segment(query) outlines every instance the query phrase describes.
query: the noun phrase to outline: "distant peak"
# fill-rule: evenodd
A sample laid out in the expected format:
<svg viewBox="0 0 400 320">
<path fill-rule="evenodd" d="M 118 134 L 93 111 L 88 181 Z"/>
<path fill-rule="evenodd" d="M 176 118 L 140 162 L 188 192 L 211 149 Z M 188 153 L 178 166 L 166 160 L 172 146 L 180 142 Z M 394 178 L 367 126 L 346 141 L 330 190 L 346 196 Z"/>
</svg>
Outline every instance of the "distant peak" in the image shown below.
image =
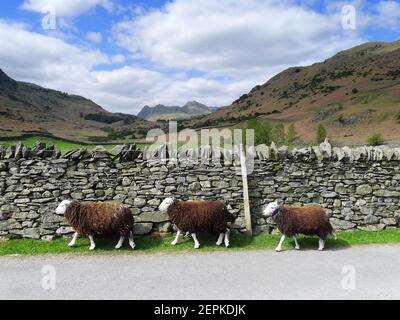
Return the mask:
<svg viewBox="0 0 400 320">
<path fill-rule="evenodd" d="M 16 81 L 11 78 L 1 69 L 0 70 L 0 86 L 4 88 L 5 87 L 15 87 L 17 83 Z"/>
</svg>

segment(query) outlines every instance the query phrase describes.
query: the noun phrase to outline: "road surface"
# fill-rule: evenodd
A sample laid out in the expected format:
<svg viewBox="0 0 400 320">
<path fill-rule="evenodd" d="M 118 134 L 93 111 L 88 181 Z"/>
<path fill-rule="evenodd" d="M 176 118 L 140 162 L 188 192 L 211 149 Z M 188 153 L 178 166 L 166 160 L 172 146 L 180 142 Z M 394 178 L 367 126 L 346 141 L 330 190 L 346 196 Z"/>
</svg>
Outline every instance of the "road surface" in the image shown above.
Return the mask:
<svg viewBox="0 0 400 320">
<path fill-rule="evenodd" d="M 400 299 L 400 246 L 384 246 L 365 246 L 320 252 L 312 250 L 297 251 L 290 250 L 279 253 L 267 251 L 211 253 L 179 254 L 174 255 L 70 256 L 0 257 L 0 299 L 208 299 L 375 299 Z"/>
</svg>

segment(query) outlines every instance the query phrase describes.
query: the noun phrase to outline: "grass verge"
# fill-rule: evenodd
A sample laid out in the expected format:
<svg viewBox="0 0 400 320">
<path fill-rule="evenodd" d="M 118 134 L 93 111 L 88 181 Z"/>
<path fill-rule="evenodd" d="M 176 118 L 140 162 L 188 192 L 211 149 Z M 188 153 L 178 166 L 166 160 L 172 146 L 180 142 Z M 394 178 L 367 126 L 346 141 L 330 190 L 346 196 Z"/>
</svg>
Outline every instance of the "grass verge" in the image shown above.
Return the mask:
<svg viewBox="0 0 400 320">
<path fill-rule="evenodd" d="M 173 238 L 172 236 L 162 237 L 150 236 L 135 238 L 136 246 L 135 252 L 131 250 L 127 242 L 125 243 L 123 248 L 119 250 L 114 250 L 114 246 L 118 239 L 114 237 L 112 238 L 97 238 L 96 241 L 97 248 L 94 252 L 88 251 L 89 243 L 88 239 L 80 238 L 74 248 L 67 247 L 68 240 L 60 238 L 50 242 L 25 239 L 21 239 L 4 241 L 0 241 L 0 256 L 17 254 L 26 255 L 57 254 L 93 254 L 97 255 L 102 254 L 128 254 L 181 253 L 196 252 L 200 251 L 193 249 L 193 243 L 190 237 L 182 237 L 176 246 L 169 245 Z M 218 248 L 215 244 L 216 240 L 216 236 L 201 235 L 199 239 L 202 245 L 200 252 L 232 251 L 249 250 L 271 250 L 275 248 L 280 237 L 279 235 L 260 235 L 252 237 L 241 234 L 231 236 L 231 246 L 228 250 L 222 246 Z M 393 244 L 400 243 L 400 229 L 390 229 L 379 232 L 354 231 L 352 232 L 338 232 L 338 241 L 329 238 L 326 245 L 326 249 L 339 249 L 357 245 L 378 244 Z M 298 239 L 302 249 L 317 249 L 319 240 L 315 237 L 308 237 L 300 236 Z M 284 247 L 286 249 L 293 249 L 293 240 L 286 240 Z"/>
</svg>

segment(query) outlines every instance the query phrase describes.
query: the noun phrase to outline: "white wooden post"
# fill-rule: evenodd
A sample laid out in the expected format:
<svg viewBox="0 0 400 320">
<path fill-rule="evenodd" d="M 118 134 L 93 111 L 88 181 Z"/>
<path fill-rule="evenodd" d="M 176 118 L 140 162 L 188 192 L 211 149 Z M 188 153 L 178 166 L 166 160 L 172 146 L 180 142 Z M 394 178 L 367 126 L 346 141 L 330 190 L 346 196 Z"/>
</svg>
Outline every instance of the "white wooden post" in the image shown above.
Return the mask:
<svg viewBox="0 0 400 320">
<path fill-rule="evenodd" d="M 242 177 L 243 191 L 244 209 L 246 228 L 248 234 L 252 236 L 252 225 L 251 218 L 250 205 L 248 187 L 247 173 L 246 160 L 246 156 L 244 151 L 243 144 L 240 144 L 240 153 L 241 169 Z"/>
</svg>

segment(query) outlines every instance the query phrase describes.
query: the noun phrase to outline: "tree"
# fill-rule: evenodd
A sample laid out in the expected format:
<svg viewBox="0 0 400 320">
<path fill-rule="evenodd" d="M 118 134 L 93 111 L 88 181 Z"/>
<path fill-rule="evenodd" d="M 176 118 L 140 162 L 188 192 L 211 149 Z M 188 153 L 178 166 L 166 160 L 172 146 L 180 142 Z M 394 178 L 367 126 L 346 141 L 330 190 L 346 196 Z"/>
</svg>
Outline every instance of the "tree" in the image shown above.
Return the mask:
<svg viewBox="0 0 400 320">
<path fill-rule="evenodd" d="M 251 119 L 246 122 L 246 128 L 249 129 L 253 129 L 254 131 L 254 140 L 255 145 L 264 144 L 270 144 L 272 141 L 271 136 L 272 138 L 272 130 L 270 125 L 269 124 L 265 124 L 256 119 Z"/>
<path fill-rule="evenodd" d="M 318 144 L 319 143 L 323 143 L 327 136 L 327 133 L 325 128 L 321 123 L 317 128 L 316 139 Z"/>
<path fill-rule="evenodd" d="M 278 123 L 272 130 L 272 140 L 273 140 L 278 143 L 283 143 L 285 140 L 285 133 L 284 126 L 282 123 Z"/>
<path fill-rule="evenodd" d="M 297 138 L 297 132 L 296 132 L 294 124 L 293 123 L 289 125 L 286 135 L 286 141 L 289 143 L 293 143 Z"/>
<path fill-rule="evenodd" d="M 384 144 L 384 139 L 382 135 L 382 134 L 377 133 L 372 135 L 367 139 L 368 146 L 369 145 L 374 146 L 378 146 Z"/>
</svg>

